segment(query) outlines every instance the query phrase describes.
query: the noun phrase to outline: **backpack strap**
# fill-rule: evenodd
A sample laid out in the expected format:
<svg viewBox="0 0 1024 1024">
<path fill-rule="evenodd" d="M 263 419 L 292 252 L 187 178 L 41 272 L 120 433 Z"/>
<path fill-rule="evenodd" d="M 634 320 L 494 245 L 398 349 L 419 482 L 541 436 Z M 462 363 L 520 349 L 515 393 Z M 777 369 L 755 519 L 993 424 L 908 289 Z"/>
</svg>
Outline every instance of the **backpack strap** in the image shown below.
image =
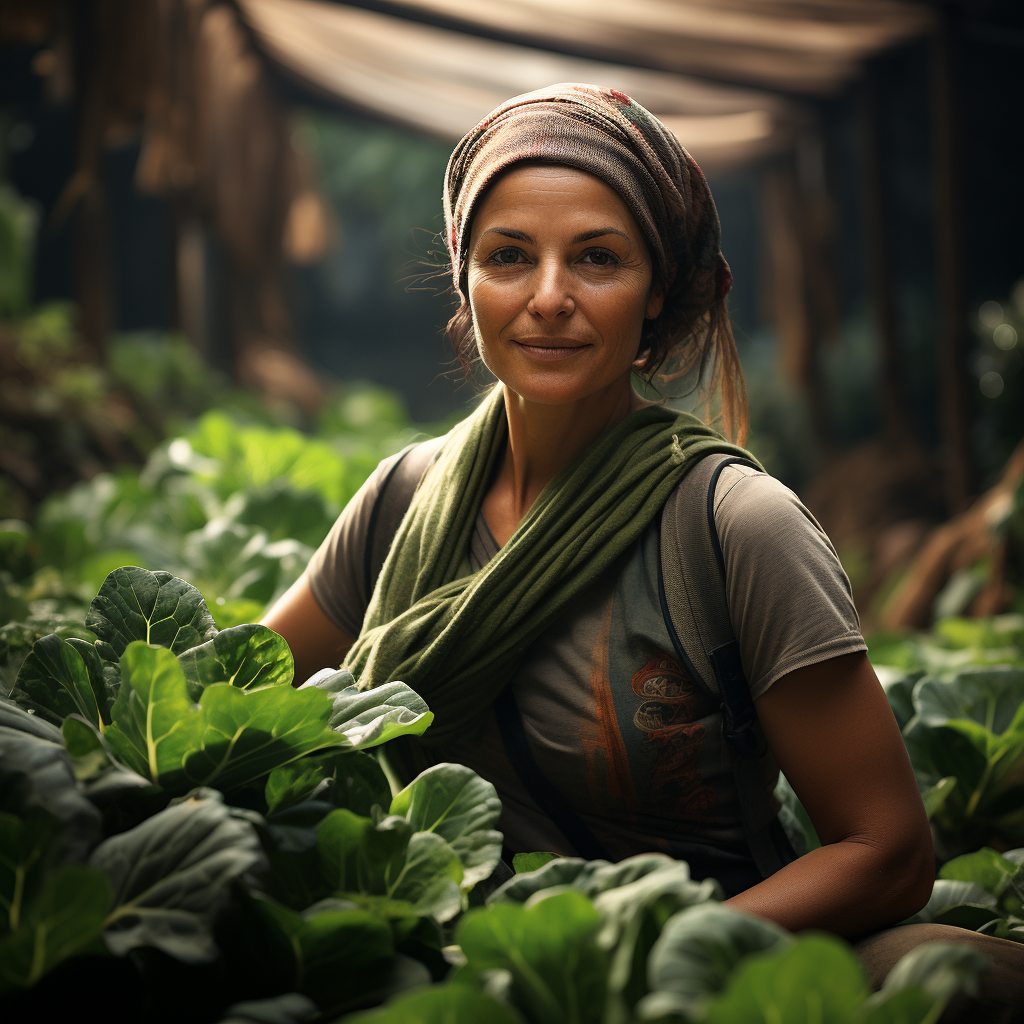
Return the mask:
<svg viewBox="0 0 1024 1024">
<path fill-rule="evenodd" d="M 725 745 L 729 753 L 740 805 L 744 836 L 759 870 L 765 878 L 796 857 L 777 820 L 777 812 L 766 786 L 762 764 L 767 748 L 741 662 L 738 642 L 732 630 L 725 586 L 725 561 L 714 517 L 716 487 L 723 469 L 736 463 L 758 469 L 752 462 L 738 457 L 715 455 L 703 458 L 674 491 L 663 509 L 659 545 L 659 595 L 663 616 L 678 657 L 695 682 L 721 711 Z"/>
</svg>

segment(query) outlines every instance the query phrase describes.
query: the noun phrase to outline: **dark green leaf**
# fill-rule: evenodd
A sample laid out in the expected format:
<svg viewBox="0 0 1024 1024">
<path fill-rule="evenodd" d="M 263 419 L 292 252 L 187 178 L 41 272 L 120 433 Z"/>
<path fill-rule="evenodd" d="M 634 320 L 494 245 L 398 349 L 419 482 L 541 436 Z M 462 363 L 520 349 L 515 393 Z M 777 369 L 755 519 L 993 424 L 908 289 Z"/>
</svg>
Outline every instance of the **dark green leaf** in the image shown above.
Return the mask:
<svg viewBox="0 0 1024 1024">
<path fill-rule="evenodd" d="M 0 992 L 33 985 L 57 964 L 83 950 L 98 938 L 110 904 L 110 885 L 102 873 L 81 865 L 68 864 L 48 879 L 45 886 L 9 933 L 0 939 Z"/>
<path fill-rule="evenodd" d="M 77 713 L 97 725 L 101 724 L 100 711 L 84 660 L 75 647 L 55 634 L 51 634 L 37 641 L 22 665 L 12 697 L 22 706 L 35 712 L 58 726 L 68 714 Z"/>
<path fill-rule="evenodd" d="M 462 894 L 460 884 L 463 879 L 463 870 L 458 856 L 452 847 L 439 834 L 428 832 L 416 832 L 409 841 L 404 862 L 399 867 L 396 861 L 392 861 L 386 874 L 387 891 L 390 897 L 411 903 L 418 914 L 431 915 L 442 923 L 451 920 L 462 908 Z"/>
<path fill-rule="evenodd" d="M 352 1024 L 524 1024 L 523 1018 L 511 1008 L 488 995 L 467 986 L 450 984 L 422 990 L 394 999 L 382 1008 L 346 1018 Z"/>
<path fill-rule="evenodd" d="M 750 955 L 767 951 L 778 945 L 788 946 L 793 938 L 777 925 L 719 904 L 707 904 L 689 908 L 669 918 L 651 951 L 647 964 L 648 983 L 652 994 L 644 999 L 641 1006 L 645 1018 L 669 1012 L 691 1015 L 700 1011 L 722 990 L 740 961 Z"/>
<path fill-rule="evenodd" d="M 526 904 L 505 903 L 466 913 L 457 928 L 456 939 L 468 960 L 461 973 L 471 979 L 491 970 L 507 970 L 511 976 L 509 995 L 513 1005 L 535 1024 L 579 1024 L 600 1020 L 604 1006 L 608 958 L 595 939 L 602 919 L 587 897 L 577 892 L 563 892 Z"/>
<path fill-rule="evenodd" d="M 110 644 L 120 657 L 131 642 L 139 640 L 171 649 L 176 654 L 203 643 L 216 635 L 216 626 L 199 591 L 184 581 L 165 572 L 153 572 L 137 567 L 115 569 L 104 582 L 92 604 L 85 625 L 102 640 Z"/>
<path fill-rule="evenodd" d="M 326 724 L 331 702 L 317 689 L 298 691 L 284 685 L 245 692 L 225 683 L 206 687 L 197 706 L 189 700 L 184 672 L 172 652 L 137 642 L 130 645 L 122 658 L 122 683 L 106 738 L 120 761 L 166 788 L 182 791 L 209 784 L 225 789 L 244 784 L 311 751 L 344 743 Z"/>
<path fill-rule="evenodd" d="M 401 816 L 387 816 L 377 823 L 345 809 L 334 810 L 325 820 L 318 831 L 317 846 L 325 876 L 335 892 L 353 891 L 371 894 L 394 896 L 393 885 L 405 863 L 406 852 L 413 832 L 411 825 Z"/>
<path fill-rule="evenodd" d="M 271 772 L 266 785 L 265 798 L 271 813 L 312 798 L 328 801 L 339 807 L 345 807 L 359 815 L 369 817 L 374 806 L 386 808 L 391 800 L 391 790 L 383 771 L 374 756 L 360 751 L 342 750 L 308 756 Z"/>
<path fill-rule="evenodd" d="M 513 869 L 516 874 L 531 872 L 537 870 L 556 858 L 558 855 L 553 853 L 539 852 L 533 853 L 518 853 L 513 856 Z"/>
<path fill-rule="evenodd" d="M 421 735 L 433 720 L 433 715 L 421 697 L 403 682 L 391 682 L 370 690 L 360 691 L 354 683 L 351 674 L 344 670 L 333 671 L 324 669 L 301 685 L 300 691 L 313 687 L 332 696 L 332 710 L 329 723 L 331 728 L 341 733 L 352 746 L 361 749 L 371 748 L 401 735 Z"/>
<path fill-rule="evenodd" d="M 254 901 L 259 913 L 278 935 L 276 945 L 267 952 L 288 966 L 296 990 L 312 998 L 324 1012 L 337 1012 L 349 1006 L 359 1006 L 360 998 L 385 984 L 390 971 L 394 949 L 390 929 L 385 922 L 362 910 L 340 908 L 336 901 L 324 901 L 299 915 L 269 900 L 258 897 Z"/>
<path fill-rule="evenodd" d="M 317 1013 L 316 1004 L 306 996 L 295 992 L 260 1000 L 236 1003 L 226 1010 L 219 1024 L 301 1024 L 312 1019 Z"/>
<path fill-rule="evenodd" d="M 814 1024 L 827 1021 L 831 1024 L 852 1024 L 868 993 L 861 967 L 851 950 L 838 939 L 824 936 L 809 936 L 798 939 L 779 951 L 751 958 L 740 964 L 730 977 L 725 990 L 710 1006 L 705 1020 L 712 1024 Z"/>
<path fill-rule="evenodd" d="M 192 701 L 198 701 L 203 689 L 214 683 L 228 683 L 241 689 L 247 690 L 276 685 L 291 685 L 294 673 L 294 664 L 291 650 L 283 637 L 266 627 L 258 624 L 245 624 L 221 631 L 212 639 L 179 655 L 189 686 L 189 693 Z"/>
<path fill-rule="evenodd" d="M 464 870 L 462 886 L 467 889 L 491 875 L 500 858 L 503 839 L 501 833 L 494 830 L 501 813 L 501 804 L 493 785 L 463 765 L 443 763 L 427 769 L 395 797 L 391 804 L 391 813 L 405 816 L 417 831 L 434 832 L 448 842 L 458 855 Z"/>
<path fill-rule="evenodd" d="M 67 642 L 81 655 L 86 667 L 102 721 L 105 725 L 110 723 L 110 710 L 117 695 L 120 682 L 120 671 L 119 660 L 110 645 L 99 641 L 92 643 L 79 638 L 68 638 Z"/>
<path fill-rule="evenodd" d="M 918 718 L 928 726 L 941 725 L 951 719 L 970 719 L 997 735 L 1007 729 L 1024 700 L 1024 667 L 1000 666 L 970 666 L 935 677 L 926 677 L 915 686 L 913 698 Z"/>
<path fill-rule="evenodd" d="M 113 837 L 99 845 L 90 857 L 90 866 L 104 871 L 114 889 L 114 906 L 103 933 L 109 949 L 118 956 L 140 946 L 153 946 L 183 961 L 200 962 L 212 959 L 216 952 L 211 931 L 214 918 L 226 898 L 231 882 L 255 866 L 260 860 L 259 842 L 252 825 L 233 816 L 227 807 L 215 799 L 189 800 L 167 808 L 129 831 Z"/>
<path fill-rule="evenodd" d="M 270 870 L 262 881 L 262 888 L 268 895 L 294 909 L 301 909 L 328 895 L 332 891 L 321 870 L 317 846 L 318 830 L 325 819 L 334 809 L 330 804 L 319 801 L 309 801 L 285 809 L 267 817 L 263 823 L 256 826 Z"/>
</svg>

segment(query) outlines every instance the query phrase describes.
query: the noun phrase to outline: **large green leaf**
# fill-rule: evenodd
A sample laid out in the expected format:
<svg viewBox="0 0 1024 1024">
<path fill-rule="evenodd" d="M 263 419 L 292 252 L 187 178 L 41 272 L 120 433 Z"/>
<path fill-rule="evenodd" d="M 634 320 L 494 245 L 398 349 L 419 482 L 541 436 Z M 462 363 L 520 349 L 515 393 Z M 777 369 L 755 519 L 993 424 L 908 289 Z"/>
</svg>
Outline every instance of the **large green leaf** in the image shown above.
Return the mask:
<svg viewBox="0 0 1024 1024">
<path fill-rule="evenodd" d="M 1024 700 L 1024 668 L 1008 666 L 969 667 L 934 677 L 926 677 L 915 686 L 913 697 L 917 717 L 927 725 L 940 725 L 951 719 L 970 719 L 997 735 L 1006 731 Z"/>
<path fill-rule="evenodd" d="M 213 638 L 218 631 L 199 591 L 186 582 L 163 571 L 153 572 L 137 567 L 123 567 L 115 570 L 107 577 L 92 604 L 85 625 L 102 640 L 110 644 L 120 657 L 131 642 L 139 640 L 169 648 L 177 654 Z"/>
<path fill-rule="evenodd" d="M 104 937 L 111 951 L 120 956 L 139 946 L 153 946 L 187 963 L 209 961 L 217 954 L 212 935 L 213 920 L 226 899 L 231 882 L 258 864 L 260 857 L 259 841 L 251 824 L 232 815 L 227 807 L 216 799 L 190 799 L 165 809 L 131 830 L 104 841 L 93 852 L 89 864 L 105 874 L 113 886 L 114 906 L 105 924 Z"/>
<path fill-rule="evenodd" d="M 698 882 L 691 879 L 688 863 L 673 860 L 625 884 L 604 890 L 593 901 L 604 920 L 597 941 L 609 953 L 611 960 L 608 978 L 608 1004 L 605 1015 L 605 1024 L 626 1024 L 634 1019 L 633 1009 L 648 990 L 647 967 L 650 953 L 667 920 L 685 908 L 723 898 L 720 885 L 713 878 Z"/>
<path fill-rule="evenodd" d="M 25 909 L 25 913 L 14 928 L 0 939 L 0 993 L 21 987 L 31 986 L 60 962 L 84 950 L 97 940 L 110 905 L 111 895 L 109 882 L 101 872 L 76 864 L 68 864 L 48 878 L 43 889 Z"/>
<path fill-rule="evenodd" d="M 421 735 L 433 720 L 433 714 L 420 696 L 403 682 L 391 682 L 370 690 L 359 691 L 348 671 L 323 669 L 301 685 L 300 690 L 315 688 L 332 696 L 332 710 L 329 722 L 331 727 L 343 735 L 353 747 L 364 749 L 379 745 L 393 738 L 404 735 Z"/>
<path fill-rule="evenodd" d="M 347 1021 L 353 1024 L 525 1024 L 524 1020 L 516 1011 L 487 994 L 467 986 L 450 984 L 421 990 L 394 999 L 382 1008 L 348 1017 Z"/>
<path fill-rule="evenodd" d="M 265 795 L 270 814 L 309 799 L 325 800 L 339 807 L 345 807 L 359 815 L 369 817 L 374 806 L 386 809 L 391 798 L 391 789 L 383 770 L 373 756 L 361 751 L 340 750 L 308 756 L 273 771 L 268 778 Z"/>
<path fill-rule="evenodd" d="M 638 1010 L 642 1019 L 655 1019 L 670 1012 L 688 1016 L 699 1015 L 716 995 L 724 989 L 733 971 L 745 957 L 772 949 L 777 945 L 788 946 L 793 938 L 781 928 L 767 921 L 719 904 L 705 904 L 684 910 L 669 919 L 651 950 L 647 963 L 648 982 L 651 993 L 641 1001 Z"/>
<path fill-rule="evenodd" d="M 468 912 L 457 927 L 456 938 L 468 961 L 460 973 L 470 978 L 480 977 L 484 972 L 502 970 L 509 972 L 508 1000 L 534 1024 L 586 1024 L 600 1020 L 604 1006 L 608 957 L 595 940 L 602 919 L 588 898 L 578 892 L 564 892 L 524 905 L 506 903 Z"/>
<path fill-rule="evenodd" d="M 387 816 L 376 822 L 345 809 L 338 809 L 329 814 L 320 827 L 317 837 L 317 847 L 325 876 L 333 890 L 338 893 L 349 891 L 394 896 L 388 881 L 400 873 L 413 832 L 411 825 L 400 815 Z"/>
<path fill-rule="evenodd" d="M 1000 907 L 1006 912 L 1021 915 L 1024 908 L 1022 901 L 1024 897 L 1024 867 L 1007 858 L 990 848 L 983 849 L 963 855 L 944 864 L 939 873 L 939 878 L 978 884 L 999 901 Z"/>
<path fill-rule="evenodd" d="M 122 655 L 122 684 L 105 737 L 118 758 L 134 770 L 166 788 L 185 790 L 204 784 L 226 789 L 240 785 L 314 750 L 344 744 L 346 740 L 327 727 L 331 702 L 316 689 L 297 691 L 287 686 L 273 686 L 246 692 L 223 682 L 204 689 L 197 706 L 189 700 L 185 676 L 179 661 L 170 651 L 135 641 Z"/>
<path fill-rule="evenodd" d="M 75 647 L 55 634 L 50 634 L 37 641 L 20 669 L 12 696 L 20 705 L 59 725 L 67 715 L 78 713 L 102 728 L 100 706 L 83 657 Z"/>
<path fill-rule="evenodd" d="M 365 911 L 348 907 L 338 901 L 323 901 L 298 914 L 268 899 L 256 897 L 254 903 L 258 913 L 271 928 L 271 943 L 265 953 L 276 962 L 275 967 L 290 976 L 293 989 L 312 998 L 324 1012 L 336 1012 L 358 1005 L 370 993 L 385 986 L 392 966 L 394 949 L 391 931 L 386 922 Z"/>
<path fill-rule="evenodd" d="M 417 914 L 431 915 L 441 922 L 449 921 L 461 911 L 463 903 L 461 887 L 464 874 L 458 855 L 449 843 L 436 833 L 416 832 L 409 841 L 404 861 L 400 866 L 392 861 L 386 876 L 387 893 L 391 898 L 409 902 Z"/>
<path fill-rule="evenodd" d="M 868 993 L 862 969 L 852 951 L 838 939 L 824 936 L 807 936 L 797 940 L 780 950 L 745 960 L 731 975 L 724 991 L 709 1007 L 705 1020 L 712 1024 L 836 1024 L 854 1024 Z"/>
<path fill-rule="evenodd" d="M 294 673 L 293 655 L 285 639 L 267 627 L 257 624 L 245 624 L 224 630 L 205 643 L 185 651 L 179 655 L 189 686 L 190 697 L 197 701 L 205 687 L 217 683 L 228 683 L 246 691 L 272 685 L 291 685 Z"/>
<path fill-rule="evenodd" d="M 903 923 L 943 923 L 976 929 L 982 925 L 999 917 L 996 898 L 977 883 L 971 881 L 939 879 L 934 883 L 931 896 L 923 908 Z"/>
<path fill-rule="evenodd" d="M 434 832 L 448 842 L 458 855 L 463 867 L 462 886 L 467 889 L 490 876 L 501 857 L 503 835 L 494 829 L 501 814 L 501 803 L 494 786 L 463 765 L 443 763 L 432 767 L 423 772 L 395 797 L 391 804 L 391 813 L 403 815 L 411 822 L 415 831 Z"/>
<path fill-rule="evenodd" d="M 320 801 L 308 801 L 270 814 L 256 826 L 270 869 L 261 880 L 261 888 L 268 895 L 294 909 L 302 909 L 329 895 L 333 889 L 322 868 L 317 848 L 318 831 L 325 819 L 334 809 L 331 804 Z"/>
</svg>

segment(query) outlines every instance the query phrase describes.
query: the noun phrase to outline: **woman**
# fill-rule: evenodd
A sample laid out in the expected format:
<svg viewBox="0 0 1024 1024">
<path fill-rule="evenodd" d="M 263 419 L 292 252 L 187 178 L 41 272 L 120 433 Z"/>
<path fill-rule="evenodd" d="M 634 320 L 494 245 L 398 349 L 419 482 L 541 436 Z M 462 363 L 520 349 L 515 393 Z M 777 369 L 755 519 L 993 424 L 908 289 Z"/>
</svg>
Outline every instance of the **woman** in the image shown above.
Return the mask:
<svg viewBox="0 0 1024 1024">
<path fill-rule="evenodd" d="M 505 715 L 521 713 L 535 766 L 614 859 L 657 848 L 733 878 L 731 903 L 791 929 L 821 928 L 855 938 L 915 913 L 930 894 L 934 868 L 929 828 L 900 733 L 866 655 L 848 582 L 826 537 L 790 491 L 753 467 L 728 466 L 717 481 L 714 517 L 724 554 L 729 613 L 768 749 L 766 786 L 780 766 L 807 808 L 824 845 L 762 880 L 746 848 L 718 714 L 680 662 L 659 609 L 658 556 L 662 508 L 701 456 L 742 453 L 693 417 L 673 413 L 640 397 L 631 377 L 713 372 L 726 431 L 744 432 L 743 386 L 724 301 L 732 277 L 720 252 L 718 216 L 701 171 L 659 121 L 620 92 L 563 84 L 516 98 L 494 111 L 455 148 L 445 177 L 445 217 L 458 310 L 448 328 L 463 362 L 477 354 L 500 382 L 471 417 L 448 435 L 411 503 L 371 595 L 364 570 L 375 499 L 395 460 L 386 460 L 346 509 L 305 574 L 264 619 L 293 647 L 299 678 L 343 660 L 365 687 L 401 678 L 423 695 L 437 717 L 412 757 L 464 762 L 495 783 L 504 805 L 501 827 L 511 849 L 577 852 L 529 793 L 509 761 Z"/>
</svg>

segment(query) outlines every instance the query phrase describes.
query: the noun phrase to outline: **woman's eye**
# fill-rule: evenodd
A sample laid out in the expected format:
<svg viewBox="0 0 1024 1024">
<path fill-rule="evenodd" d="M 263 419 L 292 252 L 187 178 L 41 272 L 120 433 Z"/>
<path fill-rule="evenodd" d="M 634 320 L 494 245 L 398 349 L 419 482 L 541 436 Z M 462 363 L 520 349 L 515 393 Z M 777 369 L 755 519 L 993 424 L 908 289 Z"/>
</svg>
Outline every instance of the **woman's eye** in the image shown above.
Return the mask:
<svg viewBox="0 0 1024 1024">
<path fill-rule="evenodd" d="M 512 248 L 504 248 L 498 250 L 492 254 L 492 259 L 499 264 L 510 265 L 517 263 L 521 254 L 518 249 Z"/>
<path fill-rule="evenodd" d="M 618 261 L 613 254 L 605 250 L 596 249 L 587 251 L 583 256 L 583 260 L 587 261 L 596 266 L 608 266 Z"/>
</svg>

